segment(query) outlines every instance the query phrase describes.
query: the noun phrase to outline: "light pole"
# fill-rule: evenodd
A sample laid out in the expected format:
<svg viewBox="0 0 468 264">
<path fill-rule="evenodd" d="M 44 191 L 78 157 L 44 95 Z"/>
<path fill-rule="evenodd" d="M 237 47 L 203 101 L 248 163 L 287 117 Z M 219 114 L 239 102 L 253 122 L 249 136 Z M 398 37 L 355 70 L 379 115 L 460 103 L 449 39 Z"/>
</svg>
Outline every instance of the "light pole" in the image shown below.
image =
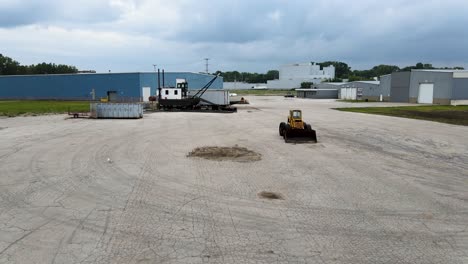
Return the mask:
<svg viewBox="0 0 468 264">
<path fill-rule="evenodd" d="M 153 64 L 154 69 L 155 73 L 156 71 L 157 64 Z"/>
<path fill-rule="evenodd" d="M 209 67 L 208 69 L 209 65 L 209 60 L 211 59 L 208 58 L 203 59 L 207 62 L 205 64 L 206 68 L 206 72 L 208 75 L 209 71 Z"/>
</svg>

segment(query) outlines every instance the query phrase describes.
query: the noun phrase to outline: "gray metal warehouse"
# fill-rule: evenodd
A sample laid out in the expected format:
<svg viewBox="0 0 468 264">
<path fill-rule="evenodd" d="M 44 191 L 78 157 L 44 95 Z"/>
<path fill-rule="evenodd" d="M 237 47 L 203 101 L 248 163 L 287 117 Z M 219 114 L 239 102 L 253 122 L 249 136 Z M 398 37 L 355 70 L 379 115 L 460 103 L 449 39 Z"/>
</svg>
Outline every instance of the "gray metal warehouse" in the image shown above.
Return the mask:
<svg viewBox="0 0 468 264">
<path fill-rule="evenodd" d="M 299 98 L 303 98 L 322 99 L 338 99 L 338 89 L 296 89 L 298 99 Z"/>
<path fill-rule="evenodd" d="M 318 84 L 314 84 L 312 89 L 296 89 L 298 97 L 306 98 L 325 99 L 333 99 L 358 100 L 381 101 L 389 101 L 390 97 L 390 86 L 380 86 L 380 81 L 354 81 L 356 82 L 336 83 L 329 83 L 327 82 Z"/>
<path fill-rule="evenodd" d="M 390 95 L 390 91 L 389 87 L 380 85 L 380 81 L 357 81 L 346 83 L 340 86 L 339 97 L 340 99 L 351 100 L 358 100 L 381 101 L 389 101 Z"/>
<path fill-rule="evenodd" d="M 390 102 L 400 102 L 447 105 L 452 104 L 464 104 L 468 103 L 468 71 L 450 70 L 413 70 L 410 72 L 397 72 L 380 77 L 386 81 L 382 84 L 386 87 L 390 87 Z"/>
<path fill-rule="evenodd" d="M 339 88 L 343 83 L 328 82 L 324 82 L 324 83 L 315 84 L 311 87 L 313 88 L 296 89 L 297 95 L 297 97 L 301 98 L 322 99 L 338 99 L 338 96 Z"/>
</svg>

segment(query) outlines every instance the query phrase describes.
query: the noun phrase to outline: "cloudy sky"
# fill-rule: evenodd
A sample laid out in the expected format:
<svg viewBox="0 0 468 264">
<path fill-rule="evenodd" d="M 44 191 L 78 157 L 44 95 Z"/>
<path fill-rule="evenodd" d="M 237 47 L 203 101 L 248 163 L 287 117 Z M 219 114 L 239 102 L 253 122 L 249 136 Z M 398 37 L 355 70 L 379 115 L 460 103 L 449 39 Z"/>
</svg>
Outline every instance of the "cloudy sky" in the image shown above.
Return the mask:
<svg viewBox="0 0 468 264">
<path fill-rule="evenodd" d="M 436 66 L 463 66 L 468 69 L 468 0 L 388 0 L 384 1 L 370 0 L 347 1 L 343 0 L 216 0 L 72 0 L 0 0 L 0 53 L 13 58 L 23 64 L 50 62 L 74 65 L 81 69 L 93 69 L 99 72 L 144 71 L 153 71 L 153 63 L 169 71 L 204 71 L 204 58 L 210 58 L 210 72 L 231 70 L 264 72 L 269 69 L 277 69 L 279 64 L 299 62 L 335 60 L 347 62 L 353 69 L 365 69 L 378 64 L 413 65 L 417 62 L 432 63 Z"/>
</svg>

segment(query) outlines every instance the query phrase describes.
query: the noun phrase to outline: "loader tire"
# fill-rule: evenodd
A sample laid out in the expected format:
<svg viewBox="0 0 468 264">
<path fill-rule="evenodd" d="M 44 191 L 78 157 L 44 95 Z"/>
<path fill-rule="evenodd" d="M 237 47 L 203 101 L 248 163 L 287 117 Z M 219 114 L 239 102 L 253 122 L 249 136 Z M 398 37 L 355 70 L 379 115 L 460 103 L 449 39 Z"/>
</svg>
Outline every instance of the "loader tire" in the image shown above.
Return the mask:
<svg viewBox="0 0 468 264">
<path fill-rule="evenodd" d="M 286 123 L 285 122 L 281 122 L 279 126 L 279 135 L 282 136 L 283 136 Z"/>
<path fill-rule="evenodd" d="M 285 143 L 288 139 L 289 134 L 290 132 L 290 128 L 289 124 L 285 124 L 285 126 L 283 132 L 283 137 L 285 141 Z"/>
</svg>

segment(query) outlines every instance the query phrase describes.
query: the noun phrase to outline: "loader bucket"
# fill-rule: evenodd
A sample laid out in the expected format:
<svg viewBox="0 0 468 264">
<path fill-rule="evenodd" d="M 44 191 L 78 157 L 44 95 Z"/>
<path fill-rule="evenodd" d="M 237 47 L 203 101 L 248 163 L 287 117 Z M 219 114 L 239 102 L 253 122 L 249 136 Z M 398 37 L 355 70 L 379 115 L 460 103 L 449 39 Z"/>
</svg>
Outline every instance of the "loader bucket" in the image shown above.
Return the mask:
<svg viewBox="0 0 468 264">
<path fill-rule="evenodd" d="M 309 129 L 288 129 L 290 130 L 285 130 L 284 135 L 284 139 L 286 143 L 317 143 L 316 131 L 312 129 L 308 130 Z"/>
</svg>

